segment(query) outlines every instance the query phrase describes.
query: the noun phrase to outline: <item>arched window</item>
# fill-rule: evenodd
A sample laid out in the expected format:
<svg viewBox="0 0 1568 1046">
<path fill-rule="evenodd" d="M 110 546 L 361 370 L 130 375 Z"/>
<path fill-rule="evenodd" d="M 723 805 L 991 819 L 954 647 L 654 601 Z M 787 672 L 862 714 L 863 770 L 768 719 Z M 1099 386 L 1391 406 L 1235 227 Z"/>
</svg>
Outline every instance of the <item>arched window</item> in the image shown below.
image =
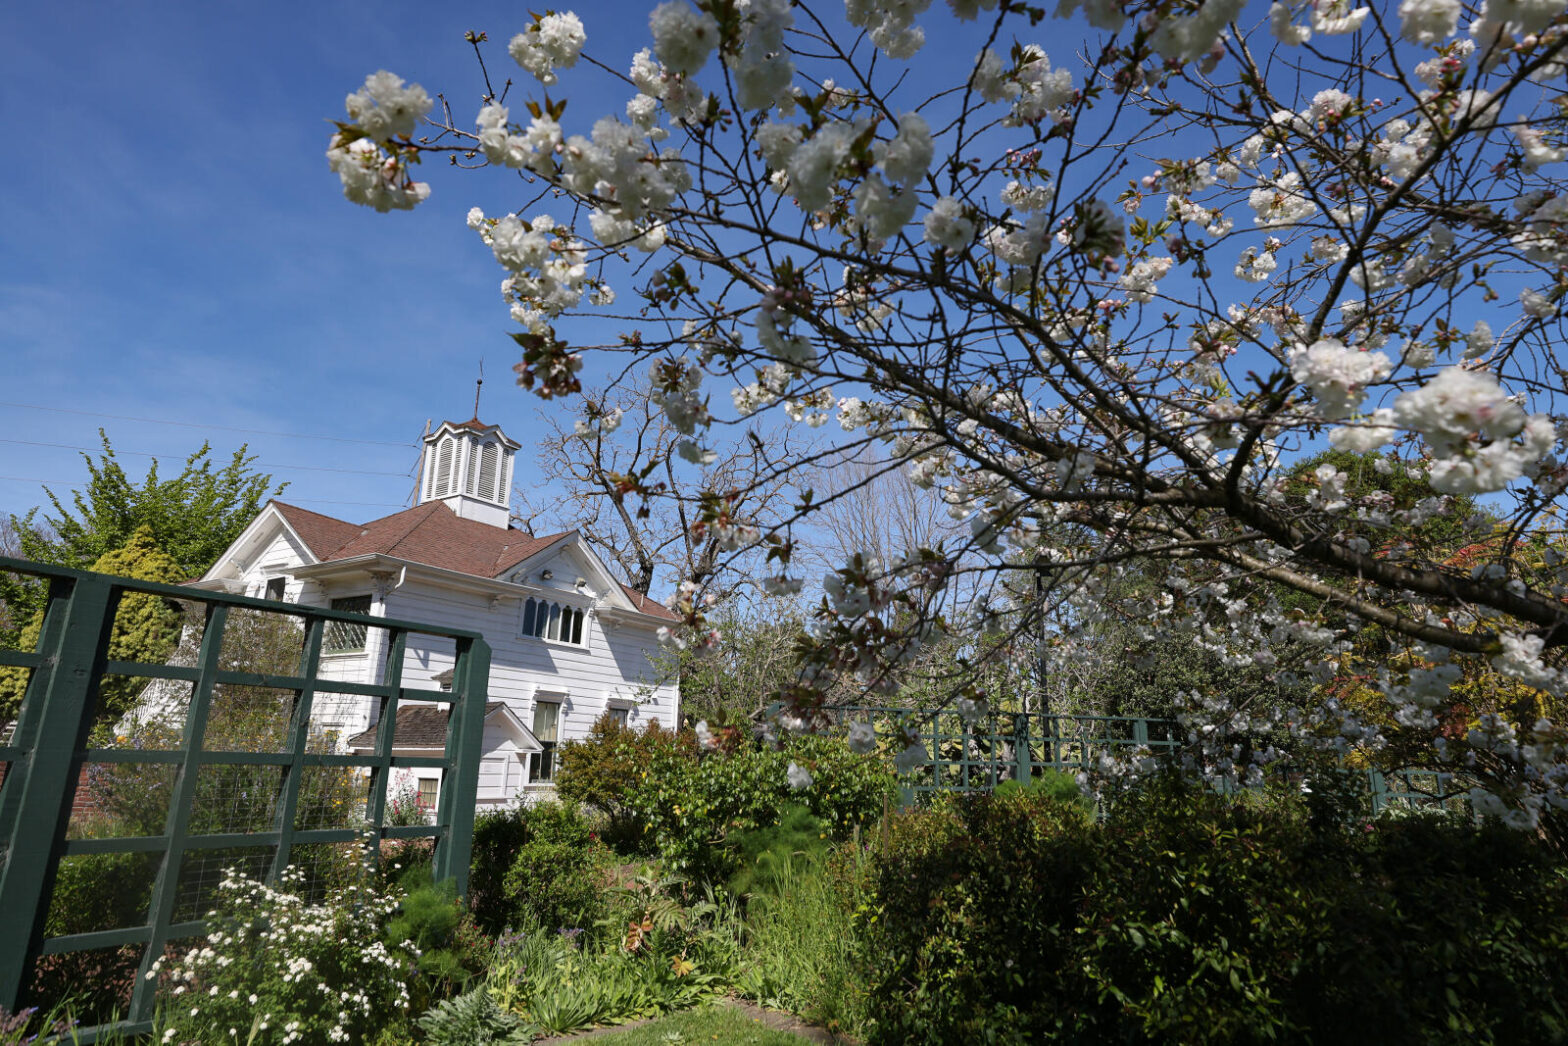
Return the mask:
<svg viewBox="0 0 1568 1046">
<path fill-rule="evenodd" d="M 583 610 L 563 603 L 554 603 L 532 597 L 524 602 L 521 633 L 526 636 L 580 645 L 584 643 L 584 624 L 585 614 Z"/>
</svg>

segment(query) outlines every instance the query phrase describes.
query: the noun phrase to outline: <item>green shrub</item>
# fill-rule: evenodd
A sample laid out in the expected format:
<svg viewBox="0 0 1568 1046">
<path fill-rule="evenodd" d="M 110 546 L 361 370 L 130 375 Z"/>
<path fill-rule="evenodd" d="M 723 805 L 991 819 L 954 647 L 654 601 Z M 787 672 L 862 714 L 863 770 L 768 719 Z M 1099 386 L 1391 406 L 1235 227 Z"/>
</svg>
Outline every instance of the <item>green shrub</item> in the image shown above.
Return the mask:
<svg viewBox="0 0 1568 1046">
<path fill-rule="evenodd" d="M 791 806 L 781 810 L 778 824 L 732 834 L 726 843 L 734 854 L 737 870 L 729 882 L 730 891 L 737 896 L 765 893 L 776 895 L 787 885 L 801 866 L 819 861 L 829 848 L 827 825 L 802 806 Z"/>
<path fill-rule="evenodd" d="M 873 1042 L 1010 1042 L 1055 1037 L 1064 1042 L 1211 1042 L 1542 1043 L 1568 1040 L 1568 884 L 1545 846 L 1532 837 L 1437 814 L 1371 823 L 1282 795 L 1228 799 L 1173 777 L 1156 779 L 1115 803 L 1104 823 L 1090 823 L 1080 806 L 1031 790 L 970 798 L 894 819 L 876 850 L 868 904 L 858 917 Z"/>
<path fill-rule="evenodd" d="M 1071 963 L 1080 898 L 1094 865 L 1093 828 L 1077 805 L 1058 802 L 1045 793 L 1023 788 L 1011 794 L 966 796 L 925 811 L 904 813 L 890 819 L 878 843 L 867 904 L 858 914 L 873 1040 L 884 1042 L 1004 1042 L 1044 1036 L 1070 1022 L 1084 992 L 1062 975 Z"/>
<path fill-rule="evenodd" d="M 657 753 L 673 752 L 683 747 L 688 755 L 695 753 L 689 734 L 682 740 L 655 720 L 650 720 L 640 733 L 606 713 L 596 721 L 587 737 L 561 746 L 555 786 L 562 802 L 580 804 L 601 814 L 605 818 L 604 842 L 626 853 L 647 853 L 645 826 L 626 796 Z"/>
<path fill-rule="evenodd" d="M 751 896 L 745 915 L 746 943 L 737 978 L 738 990 L 767 1007 L 791 1011 L 834 1032 L 862 1035 L 866 1026 L 865 991 L 857 961 L 855 914 L 864 896 L 864 849 L 849 842 L 833 853 L 796 851 L 773 858 L 778 862 L 768 889 Z"/>
<path fill-rule="evenodd" d="M 491 944 L 478 930 L 466 907 L 456 900 L 451 881 L 435 883 L 427 866 L 413 868 L 403 876 L 400 884 L 403 895 L 396 910 L 387 923 L 383 937 L 389 947 L 396 949 L 410 943 L 418 956 L 417 965 L 420 976 L 410 984 L 413 1009 L 425 1009 L 435 1000 L 447 998 L 463 990 L 475 976 L 483 972 Z"/>
<path fill-rule="evenodd" d="M 476 820 L 471 859 L 469 906 L 480 929 L 493 936 L 509 928 L 589 926 L 597 916 L 597 896 L 608 855 L 589 823 L 568 804 L 542 803 L 481 814 Z"/>
<path fill-rule="evenodd" d="M 738 870 L 738 851 L 725 843 L 734 836 L 779 824 L 784 810 L 799 806 L 823 824 L 828 838 L 842 838 L 880 817 L 894 792 L 894 777 L 884 762 L 851 753 L 840 738 L 810 736 L 791 740 L 779 749 L 747 744 L 732 752 L 716 751 L 698 755 L 694 746 L 672 745 L 654 751 L 625 793 L 625 801 L 669 867 L 700 882 L 725 882 Z M 810 787 L 796 791 L 787 784 L 787 767 L 792 760 L 809 771 L 814 779 Z"/>
<path fill-rule="evenodd" d="M 600 848 L 536 838 L 524 844 L 504 879 L 504 891 L 510 899 L 511 923 L 515 926 L 537 926 L 551 930 L 591 927 L 601 915 L 602 870 L 605 862 Z"/>
<path fill-rule="evenodd" d="M 484 932 L 494 935 L 504 931 L 510 918 L 504 880 L 528 834 L 523 808 L 518 808 L 481 812 L 476 816 L 472 843 L 468 903 L 477 923 Z"/>
</svg>

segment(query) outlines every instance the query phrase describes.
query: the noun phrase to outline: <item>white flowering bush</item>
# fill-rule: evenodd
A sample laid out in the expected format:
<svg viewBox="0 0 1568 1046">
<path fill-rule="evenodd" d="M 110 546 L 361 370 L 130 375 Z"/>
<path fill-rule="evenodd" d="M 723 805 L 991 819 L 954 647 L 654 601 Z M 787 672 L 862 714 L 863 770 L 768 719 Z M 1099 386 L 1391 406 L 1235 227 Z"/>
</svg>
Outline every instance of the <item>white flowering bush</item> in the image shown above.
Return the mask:
<svg viewBox="0 0 1568 1046">
<path fill-rule="evenodd" d="M 410 1000 L 407 982 L 415 973 L 417 954 L 410 944 L 395 950 L 382 942 L 382 929 L 400 899 L 363 881 L 350 885 L 318 904 L 303 900 L 304 873 L 290 867 L 275 888 L 230 871 L 221 882 L 217 906 L 208 916 L 209 934 L 202 945 L 171 961 L 159 961 L 148 976 L 162 978 L 160 1021 L 166 1042 L 285 1044 L 356 1043 L 375 1041 L 384 1027 L 396 1027 L 407 1018 Z"/>
<path fill-rule="evenodd" d="M 332 157 L 350 198 L 379 208 L 425 198 L 405 177 L 409 159 L 441 150 L 529 182 L 513 215 L 469 217 L 500 273 L 522 355 L 518 381 L 545 398 L 579 393 L 585 374 L 645 374 L 679 441 L 683 473 L 716 488 L 696 526 L 725 525 L 729 555 L 765 548 L 772 591 L 814 583 L 795 553 L 821 502 L 807 495 L 775 525 L 725 517 L 720 478 L 706 474 L 730 425 L 817 428 L 810 452 L 778 454 L 778 476 L 874 451 L 939 497 L 970 538 L 892 555 L 855 556 L 824 577 L 804 673 L 779 693 L 802 709 L 829 693 L 891 694 L 927 647 L 957 633 L 1010 628 L 1022 641 L 994 656 L 1039 663 L 1024 638 L 1049 625 L 1063 639 L 1101 619 L 1135 622 L 1150 635 L 1177 632 L 1222 663 L 1256 665 L 1319 689 L 1346 670 L 1359 628 L 1376 624 L 1400 663 L 1424 672 L 1449 663 L 1529 681 L 1547 714 L 1537 718 L 1438 697 L 1432 718 L 1406 716 L 1434 758 L 1443 718 L 1503 714 L 1520 747 L 1483 750 L 1506 780 L 1487 793 L 1534 825 L 1534 811 L 1568 803 L 1568 767 L 1555 754 L 1568 634 L 1568 568 L 1527 551 L 1564 545 L 1564 297 L 1568 292 L 1568 112 L 1560 104 L 1568 49 L 1563 2 L 1283 0 L 1259 11 L 1233 0 L 1056 3 L 666 0 L 649 13 L 649 46 L 630 56 L 594 56 L 592 17 L 551 13 L 522 28 L 511 55 L 556 100 L 521 111 L 498 98 L 403 137 L 424 92 L 377 75 L 352 97 Z M 1289 494 L 1294 465 L 1330 448 L 1393 462 L 1424 477 L 1436 499 L 1482 497 L 1470 538 L 1489 542 L 1480 574 L 1404 541 L 1432 512 L 1323 473 L 1312 499 Z M 1325 738 L 1376 754 L 1384 734 L 1321 699 L 1278 714 L 1302 742 Z M 568 119 L 560 103 L 595 66 L 624 71 L 625 108 Z M 670 642 L 713 648 L 702 597 L 686 593 Z M 1207 748 L 1196 731 L 1196 766 L 1223 775 L 1231 744 Z M 584 347 L 607 323 L 575 323 L 616 301 L 617 335 Z M 1404 670 L 1376 680 L 1389 703 L 1408 685 Z M 1541 642 L 1529 658 L 1502 655 L 1507 637 Z M 941 685 L 965 694 L 965 671 L 943 671 Z M 625 498 L 657 481 L 624 476 Z"/>
</svg>

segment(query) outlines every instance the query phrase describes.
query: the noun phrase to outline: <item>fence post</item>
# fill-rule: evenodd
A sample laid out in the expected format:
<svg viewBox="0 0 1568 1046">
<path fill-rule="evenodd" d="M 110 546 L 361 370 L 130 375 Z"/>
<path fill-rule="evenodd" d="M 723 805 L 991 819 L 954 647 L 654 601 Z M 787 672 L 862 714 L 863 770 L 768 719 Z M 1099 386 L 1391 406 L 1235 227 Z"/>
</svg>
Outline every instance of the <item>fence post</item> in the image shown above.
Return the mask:
<svg viewBox="0 0 1568 1046">
<path fill-rule="evenodd" d="M 1015 779 L 1022 784 L 1028 784 L 1032 779 L 1032 754 L 1030 750 L 1030 744 L 1027 714 L 1021 713 L 1014 717 L 1014 735 Z"/>
<path fill-rule="evenodd" d="M 7 794 L 5 829 L 6 857 L 0 877 L 0 912 L 11 924 L 0 952 L 0 1005 L 14 1012 L 19 1009 L 26 976 L 40 946 L 49 909 L 49 899 L 82 765 L 78 753 L 86 742 L 119 595 L 105 577 L 89 576 L 68 581 L 53 580 L 38 649 L 48 660 L 35 669 L 23 701 L 22 721 L 15 732 L 26 751 L 11 766 L 4 787 Z"/>
<path fill-rule="evenodd" d="M 449 715 L 447 762 L 439 803 L 443 805 L 441 819 L 448 825 L 449 835 L 438 841 L 433 864 L 433 877 L 438 881 L 453 880 L 457 896 L 466 897 L 477 796 L 477 781 L 484 731 L 490 663 L 490 648 L 484 641 L 475 639 L 465 646 L 460 641 L 455 667 L 453 689 L 454 704 Z"/>
</svg>

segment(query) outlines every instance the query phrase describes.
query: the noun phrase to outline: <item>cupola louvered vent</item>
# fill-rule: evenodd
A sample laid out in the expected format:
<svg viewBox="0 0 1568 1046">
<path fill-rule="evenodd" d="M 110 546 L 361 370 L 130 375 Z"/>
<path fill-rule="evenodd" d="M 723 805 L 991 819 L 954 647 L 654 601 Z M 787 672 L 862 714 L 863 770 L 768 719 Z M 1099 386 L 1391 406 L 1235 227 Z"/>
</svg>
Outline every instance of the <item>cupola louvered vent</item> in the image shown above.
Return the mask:
<svg viewBox="0 0 1568 1046">
<path fill-rule="evenodd" d="M 479 497 L 491 500 L 499 500 L 501 493 L 498 487 L 500 454 L 498 445 L 492 442 L 484 444 L 480 457 L 478 488 L 476 493 Z"/>
<path fill-rule="evenodd" d="M 452 493 L 454 459 L 457 446 L 455 438 L 448 436 L 440 441 L 437 453 L 433 497 L 439 499 Z"/>
</svg>

